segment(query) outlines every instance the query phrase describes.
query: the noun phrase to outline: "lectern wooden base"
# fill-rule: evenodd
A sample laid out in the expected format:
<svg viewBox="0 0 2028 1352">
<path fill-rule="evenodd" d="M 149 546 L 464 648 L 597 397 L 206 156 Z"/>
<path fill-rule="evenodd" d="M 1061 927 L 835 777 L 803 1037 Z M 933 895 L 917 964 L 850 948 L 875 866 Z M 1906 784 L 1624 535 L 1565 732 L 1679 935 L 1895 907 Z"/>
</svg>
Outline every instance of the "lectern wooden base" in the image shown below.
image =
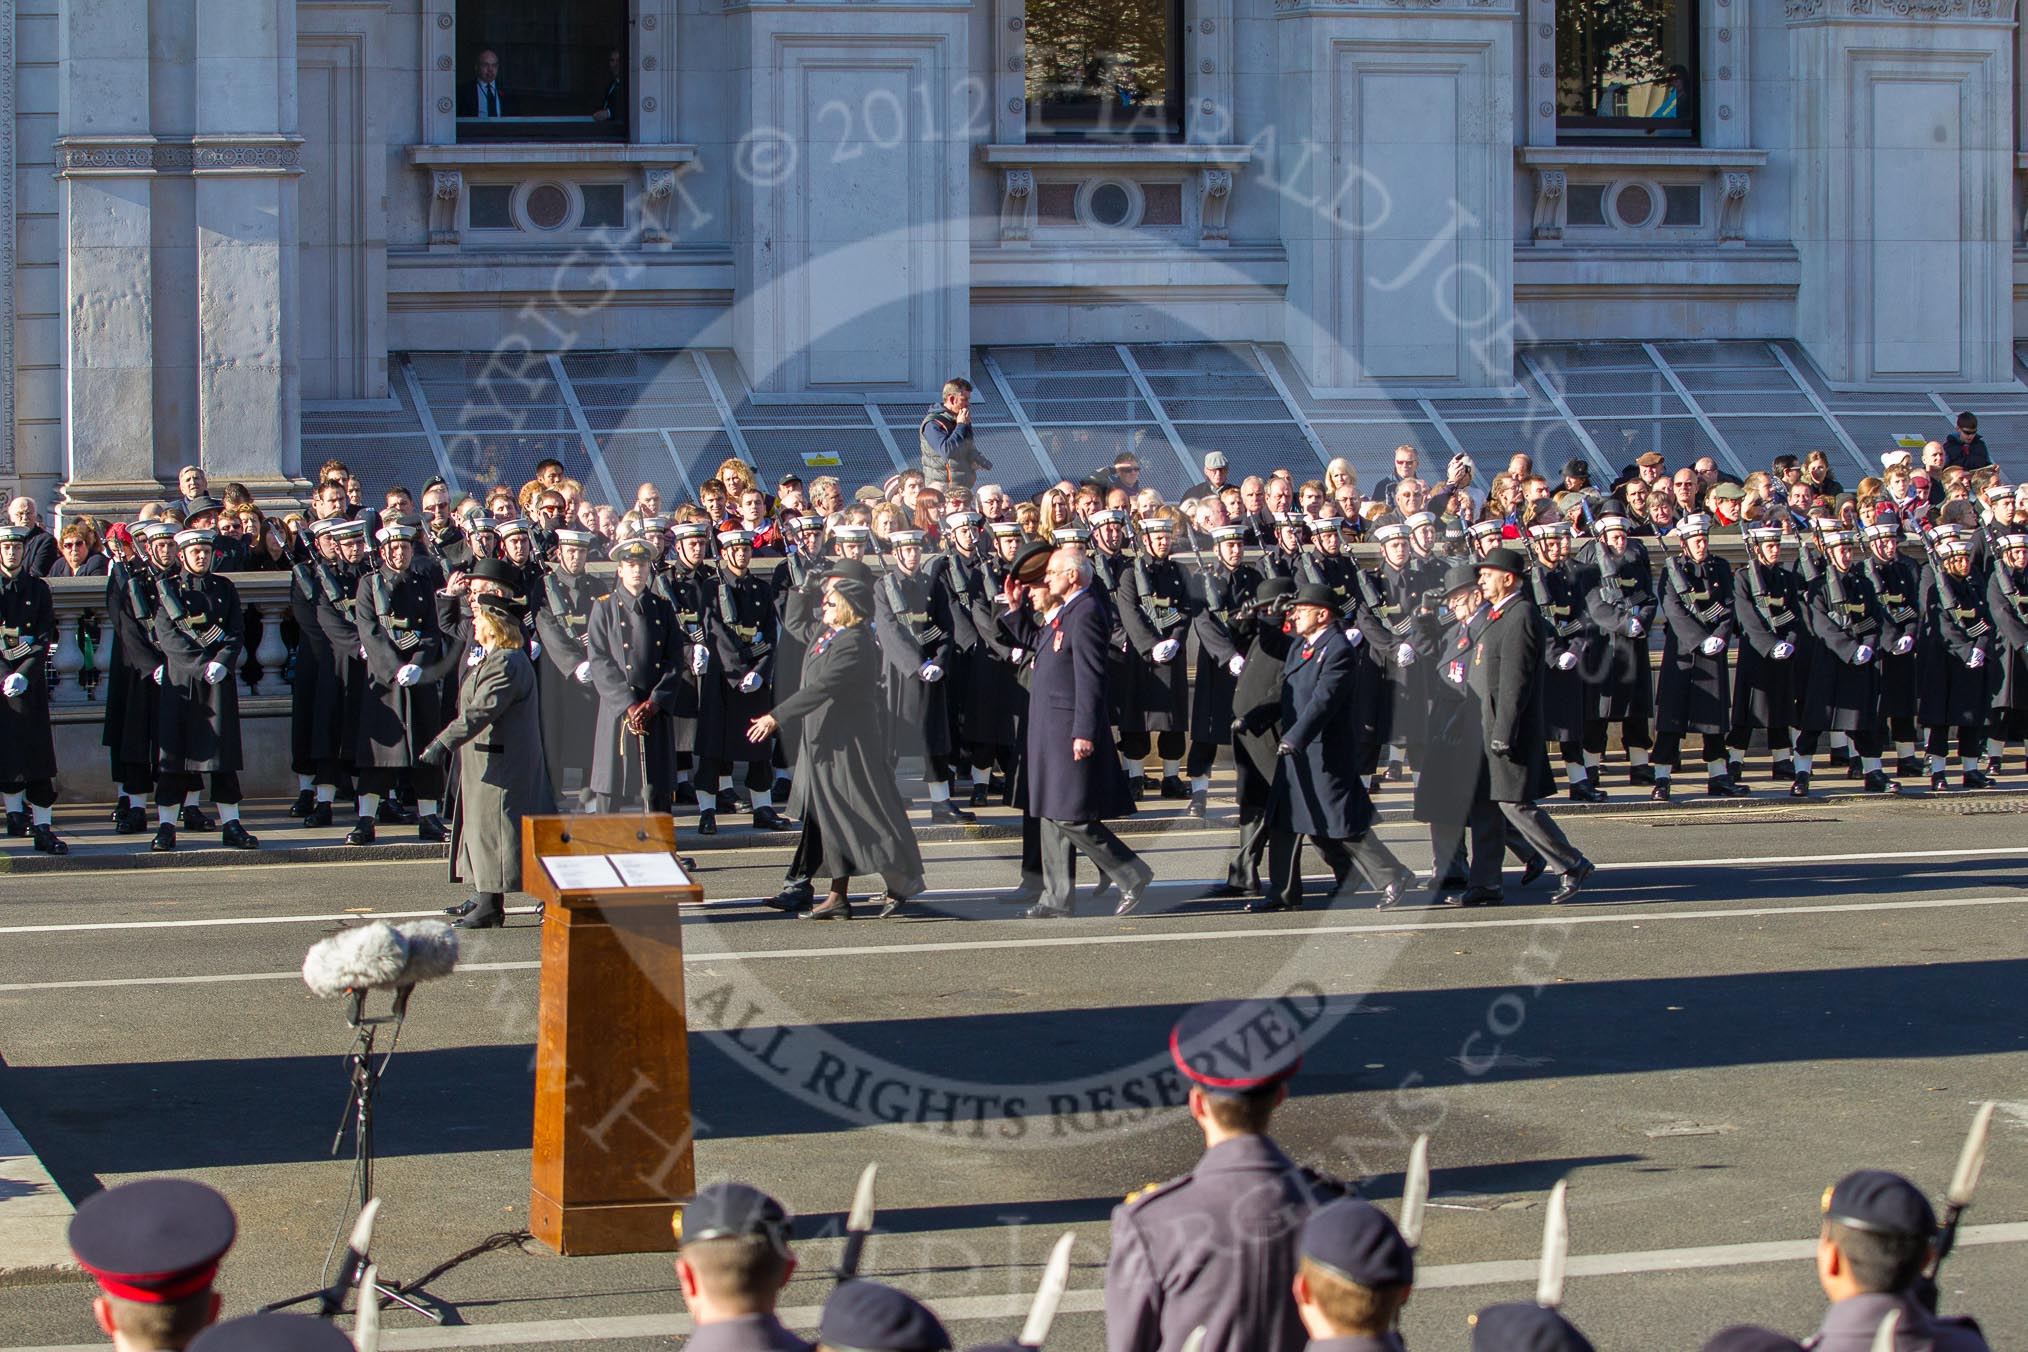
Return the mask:
<svg viewBox="0 0 2028 1352">
<path fill-rule="evenodd" d="M 536 1238 L 564 1255 L 673 1251 L 671 1220 L 677 1202 L 695 1190 L 679 904 L 701 900 L 701 890 L 687 876 L 654 870 L 657 855 L 673 854 L 674 819 L 661 816 L 581 815 L 523 819 L 523 888 L 545 903 L 529 1228 Z M 650 885 L 627 885 L 622 873 L 659 878 Z M 559 886 L 552 867 L 571 884 Z"/>
</svg>

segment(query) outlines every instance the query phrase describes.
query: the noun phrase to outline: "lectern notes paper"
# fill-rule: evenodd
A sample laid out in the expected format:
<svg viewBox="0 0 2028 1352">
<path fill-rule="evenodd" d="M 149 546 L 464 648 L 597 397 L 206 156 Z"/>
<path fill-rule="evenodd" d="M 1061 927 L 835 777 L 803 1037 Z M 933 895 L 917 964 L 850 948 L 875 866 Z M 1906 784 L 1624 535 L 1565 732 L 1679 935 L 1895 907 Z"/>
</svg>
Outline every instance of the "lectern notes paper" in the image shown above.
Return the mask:
<svg viewBox="0 0 2028 1352">
<path fill-rule="evenodd" d="M 557 888 L 567 891 L 616 890 L 626 888 L 661 887 L 687 887 L 692 882 L 673 856 L 666 851 L 607 855 L 545 856 L 541 861 Z"/>
</svg>

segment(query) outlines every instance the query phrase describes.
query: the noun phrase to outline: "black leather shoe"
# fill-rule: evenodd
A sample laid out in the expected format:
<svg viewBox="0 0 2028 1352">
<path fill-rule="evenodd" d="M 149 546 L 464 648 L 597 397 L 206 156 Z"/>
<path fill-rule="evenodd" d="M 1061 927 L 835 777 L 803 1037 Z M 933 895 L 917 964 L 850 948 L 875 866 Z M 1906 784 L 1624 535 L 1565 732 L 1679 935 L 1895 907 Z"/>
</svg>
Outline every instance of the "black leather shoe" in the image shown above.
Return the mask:
<svg viewBox="0 0 2028 1352">
<path fill-rule="evenodd" d="M 1550 898 L 1550 904 L 1561 904 L 1570 900 L 1576 896 L 1585 882 L 1595 871 L 1596 866 L 1588 859 L 1581 859 L 1577 867 L 1564 875 L 1561 886 Z"/>
<path fill-rule="evenodd" d="M 432 814 L 419 818 L 417 825 L 417 836 L 420 841 L 432 843 L 446 843 L 450 837 L 449 828 L 440 815 Z"/>
<path fill-rule="evenodd" d="M 55 834 L 52 826 L 41 824 L 34 824 L 31 828 L 34 850 L 51 855 L 68 855 L 69 846 Z"/>
<path fill-rule="evenodd" d="M 377 811 L 377 822 L 385 824 L 413 824 L 415 815 L 412 809 L 392 799 L 384 799 Z"/>
<path fill-rule="evenodd" d="M 175 826 L 167 823 L 163 823 L 158 826 L 150 846 L 151 852 L 163 853 L 175 851 L 177 847 Z"/>
<path fill-rule="evenodd" d="M 344 837 L 344 844 L 355 846 L 372 845 L 376 840 L 376 826 L 374 818 L 360 817 L 353 828 Z"/>
<path fill-rule="evenodd" d="M 289 810 L 289 816 L 296 818 L 306 817 L 315 806 L 315 794 L 313 789 L 300 790 Z"/>
<path fill-rule="evenodd" d="M 1726 778 L 1732 783 L 1737 784 L 1743 779 L 1744 771 L 1744 761 L 1727 758 Z"/>
<path fill-rule="evenodd" d="M 307 828 L 330 827 L 333 823 L 333 805 L 328 801 L 315 803 L 312 809 L 302 820 L 302 825 Z"/>
<path fill-rule="evenodd" d="M 222 844 L 229 848 L 248 850 L 258 849 L 259 840 L 249 833 L 242 822 L 236 819 L 225 823 L 222 828 L 221 838 Z"/>
<path fill-rule="evenodd" d="M 733 789 L 725 789 L 717 792 L 715 796 L 714 806 L 717 811 L 731 812 L 739 810 L 739 800 L 738 795 Z"/>
<path fill-rule="evenodd" d="M 688 807 L 697 805 L 697 795 L 693 783 L 685 782 L 676 787 L 673 794 L 673 801 L 675 805 Z"/>
<path fill-rule="evenodd" d="M 1242 909 L 1245 914 L 1263 914 L 1280 912 L 1291 909 L 1287 904 L 1263 898 L 1248 902 Z"/>
<path fill-rule="evenodd" d="M 1650 801 L 1665 802 L 1671 801 L 1672 791 L 1671 781 L 1658 779 L 1650 793 Z"/>
<path fill-rule="evenodd" d="M 1404 873 L 1396 878 L 1383 890 L 1381 898 L 1377 905 L 1379 909 L 1393 909 L 1399 905 L 1415 882 L 1413 874 Z"/>
<path fill-rule="evenodd" d="M 1636 785 L 1652 785 L 1655 781 L 1655 775 L 1653 763 L 1629 767 L 1629 783 Z"/>
<path fill-rule="evenodd" d="M 1795 773 L 1795 765 L 1793 759 L 1785 758 L 1773 761 L 1771 769 L 1771 777 L 1776 780 L 1793 780 Z"/>
<path fill-rule="evenodd" d="M 792 884 L 784 886 L 775 896 L 763 900 L 763 905 L 776 910 L 793 914 L 808 910 L 814 905 L 814 888 L 808 883 Z"/>
<path fill-rule="evenodd" d="M 797 919 L 818 921 L 831 920 L 849 920 L 854 918 L 849 896 L 835 894 L 828 894 L 824 900 L 813 908 L 798 914 Z"/>
<path fill-rule="evenodd" d="M 147 830 L 148 816 L 144 808 L 137 806 L 130 806 L 121 813 L 115 829 L 118 834 L 138 834 Z"/>
<path fill-rule="evenodd" d="M 753 826 L 759 830 L 777 832 L 795 830 L 795 826 L 772 806 L 756 809 L 752 818 Z"/>
<path fill-rule="evenodd" d="M 1706 796 L 1736 798 L 1750 796 L 1751 790 L 1746 786 L 1728 778 L 1721 777 L 1707 780 Z"/>
<path fill-rule="evenodd" d="M 990 799 L 990 794 L 988 785 L 984 783 L 976 783 L 972 786 L 969 800 L 970 806 L 975 808 L 987 806 Z"/>
<path fill-rule="evenodd" d="M 475 905 L 474 909 L 454 922 L 453 927 L 462 930 L 472 930 L 504 927 L 505 918 L 504 911 L 496 908 L 481 910 Z"/>
<path fill-rule="evenodd" d="M 951 800 L 935 801 L 929 805 L 929 820 L 934 824 L 949 824 L 960 825 L 973 823 L 977 820 L 974 814 L 958 807 Z"/>
<path fill-rule="evenodd" d="M 1457 897 L 1458 904 L 1465 907 L 1494 906 L 1503 904 L 1504 896 L 1501 890 L 1488 887 L 1468 889 Z"/>
<path fill-rule="evenodd" d="M 906 899 L 892 894 L 888 894 L 883 897 L 882 906 L 876 914 L 876 919 L 885 919 L 892 918 L 902 913 L 907 904 Z"/>
<path fill-rule="evenodd" d="M 1145 800 L 1147 793 L 1147 778 L 1142 774 L 1128 777 L 1128 789 L 1130 798 L 1137 802 Z"/>
<path fill-rule="evenodd" d="M 793 791 L 793 783 L 790 778 L 783 776 L 775 779 L 771 791 L 771 796 L 777 801 L 786 803 Z"/>
<path fill-rule="evenodd" d="M 1608 801 L 1608 795 L 1598 784 L 1596 774 L 1589 775 L 1582 786 L 1583 801 L 1594 803 L 1602 803 Z"/>
<path fill-rule="evenodd" d="M 1039 902 L 1023 912 L 1026 919 L 1061 919 L 1070 918 L 1073 914 L 1070 909 L 1055 907 Z"/>
<path fill-rule="evenodd" d="M 1810 773 L 1806 772 L 1800 772 L 1795 775 L 1789 791 L 1791 797 L 1798 798 L 1807 798 L 1809 794 Z"/>
<path fill-rule="evenodd" d="M 1901 787 L 1898 781 L 1890 779 L 1883 771 L 1874 771 L 1864 777 L 1864 791 L 1869 794 L 1884 795 L 1896 795 L 1900 793 Z"/>
<path fill-rule="evenodd" d="M 1547 868 L 1547 859 L 1539 856 L 1525 864 L 1519 882 L 1520 886 L 1527 887 L 1543 876 Z"/>
<path fill-rule="evenodd" d="M 11 838 L 24 838 L 28 836 L 30 821 L 29 814 L 25 812 L 7 812 L 6 817 L 6 835 Z"/>
<path fill-rule="evenodd" d="M 192 831 L 206 831 L 218 828 L 217 824 L 199 806 L 185 805 L 181 813 L 181 824 L 184 829 Z"/>
<path fill-rule="evenodd" d="M 1981 770 L 1969 770 L 1962 777 L 1963 787 L 1967 789 L 1983 789 L 1993 787 L 1993 781 Z"/>
<path fill-rule="evenodd" d="M 461 917 L 469 914 L 477 908 L 478 902 L 476 898 L 471 898 L 459 904 L 444 908 L 443 914 L 454 917 Z"/>
<path fill-rule="evenodd" d="M 1166 776 L 1161 780 L 1160 793 L 1164 800 L 1186 800 L 1191 794 L 1185 781 L 1180 776 Z"/>
<path fill-rule="evenodd" d="M 717 830 L 716 811 L 708 808 L 700 810 L 696 830 L 697 834 L 704 836 L 715 835 Z"/>
<path fill-rule="evenodd" d="M 1930 776 L 1929 788 L 1931 792 L 1941 793 L 1946 791 L 1947 783 L 1947 775 L 1942 772 L 1933 772 Z"/>
<path fill-rule="evenodd" d="M 1201 821 L 1206 820 L 1208 807 L 1208 793 L 1199 791 L 1190 793 L 1189 805 L 1186 809 L 1186 816 L 1191 819 Z"/>
<path fill-rule="evenodd" d="M 1897 777 L 1910 778 L 1920 778 L 1922 774 L 1923 762 L 1919 757 L 1907 757 L 1898 759 L 1895 772 Z"/>
<path fill-rule="evenodd" d="M 1152 880 L 1145 880 L 1124 890 L 1114 911 L 1115 917 L 1124 917 L 1134 912 L 1140 905 Z"/>
</svg>

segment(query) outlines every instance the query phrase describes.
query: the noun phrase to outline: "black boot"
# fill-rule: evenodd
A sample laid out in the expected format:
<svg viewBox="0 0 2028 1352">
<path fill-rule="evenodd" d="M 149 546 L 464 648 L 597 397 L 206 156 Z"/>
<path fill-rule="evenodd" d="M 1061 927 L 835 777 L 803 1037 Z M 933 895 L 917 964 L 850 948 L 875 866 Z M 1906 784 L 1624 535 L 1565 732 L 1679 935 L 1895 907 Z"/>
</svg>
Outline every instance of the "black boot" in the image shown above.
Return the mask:
<svg viewBox="0 0 2028 1352">
<path fill-rule="evenodd" d="M 355 825 L 344 838 L 344 843 L 353 846 L 362 846 L 374 844 L 376 836 L 376 823 L 374 818 L 362 816 L 358 818 Z"/>
<path fill-rule="evenodd" d="M 814 888 L 809 881 L 787 883 L 774 897 L 765 899 L 762 904 L 769 908 L 794 914 L 810 909 L 814 901 Z"/>
<path fill-rule="evenodd" d="M 330 827 L 333 823 L 333 804 L 329 801 L 318 801 L 303 819 L 302 823 L 305 828 L 315 828 Z"/>
<path fill-rule="evenodd" d="M 1777 780 L 1786 779 L 1793 779 L 1795 774 L 1795 766 L 1792 758 L 1783 758 L 1772 762 L 1771 773 L 1772 777 Z"/>
<path fill-rule="evenodd" d="M 1204 791 L 1193 791 L 1190 796 L 1189 806 L 1186 810 L 1186 816 L 1194 820 L 1203 821 L 1207 816 L 1207 807 L 1208 793 Z"/>
<path fill-rule="evenodd" d="M 176 851 L 176 827 L 168 823 L 162 823 L 158 826 L 150 846 L 151 852 L 163 853 Z"/>
<path fill-rule="evenodd" d="M 1186 800 L 1191 796 L 1186 782 L 1179 776 L 1165 776 L 1161 782 L 1161 797 L 1166 800 Z"/>
<path fill-rule="evenodd" d="M 694 785 L 688 781 L 678 784 L 674 791 L 673 800 L 676 805 L 688 807 L 696 805 L 698 800 Z"/>
<path fill-rule="evenodd" d="M 775 832 L 788 831 L 796 829 L 792 823 L 771 806 L 756 809 L 753 814 L 752 822 L 756 829 Z"/>
<path fill-rule="evenodd" d="M 257 838 L 250 834 L 240 820 L 235 819 L 224 823 L 221 837 L 223 845 L 229 848 L 245 850 L 253 850 L 258 848 L 259 842 Z"/>
<path fill-rule="evenodd" d="M 313 809 L 316 801 L 314 789 L 301 789 L 296 797 L 289 810 L 289 816 L 296 818 L 302 818 L 308 816 Z"/>
<path fill-rule="evenodd" d="M 40 852 L 55 855 L 67 855 L 69 851 L 68 845 L 56 835 L 51 825 L 37 823 L 32 825 L 31 830 L 34 849 Z"/>
<path fill-rule="evenodd" d="M 1864 775 L 1864 791 L 1869 794 L 1884 795 L 1893 795 L 1900 793 L 1900 786 L 1897 780 L 1890 779 L 1883 771 L 1877 770 Z"/>
<path fill-rule="evenodd" d="M 137 804 L 131 804 L 122 811 L 116 830 L 121 834 L 139 834 L 147 829 L 148 815 L 144 807 Z"/>
<path fill-rule="evenodd" d="M 1798 798 L 1805 798 L 1809 797 L 1810 772 L 1796 772 L 1789 791 L 1791 797 Z"/>
<path fill-rule="evenodd" d="M 1752 790 L 1724 775 L 1707 780 L 1707 796 L 1732 798 L 1750 796 Z"/>
<path fill-rule="evenodd" d="M 698 835 L 705 836 L 715 835 L 717 830 L 716 815 L 716 810 L 711 808 L 700 809 L 696 831 Z"/>
<path fill-rule="evenodd" d="M 1657 779 L 1650 793 L 1651 800 L 1658 802 L 1671 802 L 1672 785 L 1669 779 Z"/>
<path fill-rule="evenodd" d="M 504 927 L 505 914 L 499 897 L 495 894 L 483 894 L 475 898 L 473 909 L 455 922 L 454 929 L 483 929 Z"/>
<path fill-rule="evenodd" d="M 1929 786 L 1931 792 L 1941 793 L 1947 790 L 1947 775 L 1941 771 L 1932 771 Z"/>
<path fill-rule="evenodd" d="M 445 843 L 450 839 L 450 833 L 448 827 L 439 814 L 432 814 L 419 818 L 417 825 L 417 836 L 420 841 L 432 843 Z"/>
<path fill-rule="evenodd" d="M 1655 771 L 1652 762 L 1631 767 L 1629 771 L 1629 783 L 1636 785 L 1651 785 L 1655 783 Z"/>
<path fill-rule="evenodd" d="M 1919 778 L 1923 771 L 1923 763 L 1920 757 L 1904 757 L 1897 760 L 1896 775 L 1903 778 Z"/>
<path fill-rule="evenodd" d="M 1992 781 L 1983 771 L 1976 769 L 1969 769 L 1963 775 L 1962 780 L 1963 786 L 1967 789 L 1983 789 L 1992 787 Z"/>
<path fill-rule="evenodd" d="M 975 815 L 958 807 L 950 800 L 932 801 L 929 807 L 929 819 L 934 824 L 970 824 L 976 821 Z"/>
<path fill-rule="evenodd" d="M 194 831 L 207 831 L 215 829 L 217 825 L 199 806 L 186 804 L 181 811 L 181 823 L 184 829 Z"/>
<path fill-rule="evenodd" d="M 8 811 L 6 815 L 6 835 L 11 838 L 25 838 L 29 833 L 29 814 L 25 812 L 18 812 Z"/>
<path fill-rule="evenodd" d="M 989 786 L 985 783 L 974 783 L 971 788 L 970 801 L 970 806 L 974 808 L 988 806 L 990 795 Z"/>
<path fill-rule="evenodd" d="M 730 788 L 718 791 L 715 796 L 714 803 L 715 811 L 734 812 L 740 809 L 738 794 Z"/>
</svg>

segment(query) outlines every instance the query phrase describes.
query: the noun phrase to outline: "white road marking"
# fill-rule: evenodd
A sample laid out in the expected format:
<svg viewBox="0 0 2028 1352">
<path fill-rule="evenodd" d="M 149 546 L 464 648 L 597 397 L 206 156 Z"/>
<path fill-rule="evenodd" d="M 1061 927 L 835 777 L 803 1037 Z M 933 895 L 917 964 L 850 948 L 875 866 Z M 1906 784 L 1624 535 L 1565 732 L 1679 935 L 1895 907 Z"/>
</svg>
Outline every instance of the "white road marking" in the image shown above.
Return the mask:
<svg viewBox="0 0 2028 1352">
<path fill-rule="evenodd" d="M 1530 914 L 1499 919 L 1417 920 L 1414 915 L 1450 914 L 1429 909 L 1406 914 L 1400 921 L 1282 928 L 1268 926 L 1228 929 L 1119 934 L 1064 934 L 1042 937 L 686 953 L 685 965 L 863 956 L 917 956 L 934 953 L 1343 936 L 1410 932 L 1533 928 L 1544 924 L 1593 925 L 1660 923 L 1720 919 L 1924 910 L 2028 904 L 2028 892 L 2019 895 L 1666 912 L 1531 908 Z M 58 990 L 225 984 L 300 979 L 300 971 L 122 978 L 0 984 L 0 994 Z M 535 970 L 540 962 L 460 963 L 460 973 Z M 1076 928 L 1075 921 L 1053 928 Z"/>
<path fill-rule="evenodd" d="M 687 1316 L 674 1312 L 646 1315 L 573 1317 L 437 1327 L 383 1329 L 380 1345 L 392 1352 L 430 1352 L 435 1349 L 670 1337 L 691 1333 L 695 1327 Z M 1567 1275 L 1576 1278 L 1797 1262 L 1813 1259 L 1817 1241 L 1809 1239 L 1571 1256 Z M 1418 1289 L 1469 1288 L 1534 1282 L 1537 1272 L 1536 1258 L 1417 1267 Z M 1024 1291 L 1000 1295 L 926 1297 L 945 1322 L 1016 1319 L 1028 1311 L 1033 1295 Z M 2028 1242 L 2028 1221 L 1967 1226 L 1958 1232 L 1958 1246 L 1973 1247 Z M 1103 1311 L 1103 1289 L 1084 1288 L 1066 1292 L 1059 1308 L 1062 1313 L 1089 1314 Z M 815 1329 L 822 1311 L 819 1305 L 781 1308 L 779 1315 L 790 1328 Z M 105 1352 L 102 1344 L 5 1347 L 0 1352 Z"/>
<path fill-rule="evenodd" d="M 1598 863 L 1597 872 L 1661 871 L 1691 867 L 1702 869 L 1749 866 L 1791 868 L 1799 865 L 1899 860 L 2020 857 L 2028 860 L 2028 849 L 2016 846 L 1945 850 L 1891 851 L 1817 855 L 1759 856 L 1725 859 L 1646 860 Z M 306 914 L 0 926 L 0 935 L 297 924 L 325 924 L 362 919 L 394 920 L 440 916 L 440 909 Z M 922 894 L 921 900 L 977 898 L 1011 892 L 1013 887 L 937 889 Z M 702 908 L 692 908 L 692 915 L 700 919 L 707 910 L 754 904 L 760 898 L 708 898 Z M 1157 888 L 1213 884 L 1213 879 L 1157 879 Z M 250 868 L 293 868 L 348 867 L 352 864 L 259 865 Z M 533 914 L 533 907 L 510 908 L 509 914 Z M 1315 874 L 1311 881 L 1320 881 L 1329 875 Z M 1013 859 L 1013 853 L 995 858 Z M 1203 849 L 1225 848 L 1206 844 Z"/>
</svg>

